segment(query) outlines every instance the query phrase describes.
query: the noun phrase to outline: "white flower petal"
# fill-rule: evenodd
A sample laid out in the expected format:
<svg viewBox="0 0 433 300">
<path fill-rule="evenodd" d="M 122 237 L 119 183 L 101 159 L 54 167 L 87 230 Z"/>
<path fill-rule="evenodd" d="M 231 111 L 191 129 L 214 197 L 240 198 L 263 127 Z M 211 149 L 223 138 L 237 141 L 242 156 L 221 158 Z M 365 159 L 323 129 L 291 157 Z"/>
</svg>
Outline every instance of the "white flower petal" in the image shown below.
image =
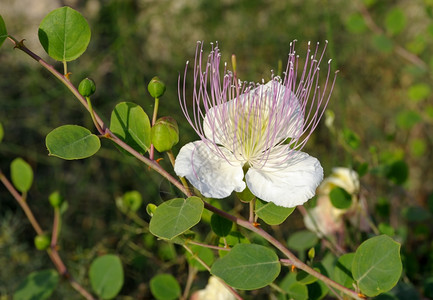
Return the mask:
<svg viewBox="0 0 433 300">
<path fill-rule="evenodd" d="M 271 160 L 279 158 L 271 155 L 265 166 L 262 169 L 250 168 L 245 177 L 247 185 L 252 193 L 259 198 L 265 201 L 274 203 L 279 206 L 290 207 L 301 205 L 314 196 L 317 187 L 323 179 L 323 170 L 318 160 L 303 152 L 293 152 L 293 156 L 287 161 L 279 165 L 273 164 Z M 276 147 L 277 151 L 281 150 Z"/>
<path fill-rule="evenodd" d="M 197 141 L 192 143 L 189 143 L 182 147 L 176 159 L 174 170 L 178 176 L 186 177 L 194 187 L 196 187 L 205 197 L 222 198 L 229 196 L 234 191 L 241 192 L 245 187 L 244 176 L 241 162 L 231 159 L 234 156 L 224 148 L 220 148 L 226 158 L 230 159 L 230 163 L 225 159 L 218 156 L 209 149 L 203 141 Z"/>
</svg>

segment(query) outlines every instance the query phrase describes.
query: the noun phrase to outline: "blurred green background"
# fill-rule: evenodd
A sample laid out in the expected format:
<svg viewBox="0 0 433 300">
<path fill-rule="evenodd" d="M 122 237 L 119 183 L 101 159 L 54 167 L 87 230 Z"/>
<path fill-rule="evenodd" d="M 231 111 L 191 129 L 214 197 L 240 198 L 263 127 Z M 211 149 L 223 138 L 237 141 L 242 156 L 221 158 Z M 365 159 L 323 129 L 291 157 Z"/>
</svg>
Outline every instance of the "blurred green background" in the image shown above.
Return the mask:
<svg viewBox="0 0 433 300">
<path fill-rule="evenodd" d="M 304 150 L 319 159 L 328 175 L 334 166 L 353 167 L 360 172 L 368 166 L 367 173 L 362 179 L 362 194 L 366 197 L 373 220 L 389 224 L 396 230 L 397 240 L 403 242 L 403 255 L 407 288 L 426 297 L 424 279 L 433 276 L 432 238 L 433 186 L 432 154 L 433 132 L 432 74 L 433 70 L 433 0 L 291 0 L 221 0 L 217 1 L 195 0 L 116 0 L 60 1 L 0 0 L 0 10 L 10 34 L 19 40 L 26 39 L 25 44 L 61 70 L 61 65 L 47 58 L 37 39 L 38 26 L 43 17 L 54 8 L 68 5 L 81 12 L 91 25 L 92 37 L 89 47 L 82 57 L 68 65 L 72 80 L 77 86 L 83 77 L 92 77 L 98 88 L 92 102 L 96 110 L 108 123 L 112 108 L 120 101 L 132 101 L 141 105 L 150 116 L 153 110 L 153 101 L 147 91 L 147 84 L 156 74 L 167 84 L 167 91 L 161 100 L 160 115 L 172 115 L 180 124 L 181 140 L 174 153 L 184 144 L 197 138 L 184 119 L 178 105 L 177 88 L 178 75 L 183 72 L 186 60 L 193 60 L 197 40 L 218 41 L 225 60 L 229 61 L 232 53 L 237 55 L 238 73 L 242 79 L 253 81 L 269 78 L 271 69 L 277 70 L 279 59 L 285 64 L 291 40 L 297 39 L 297 49 L 302 57 L 308 41 L 317 42 L 330 41 L 326 59 L 333 58 L 333 70 L 340 69 L 328 111 L 335 116 L 333 124 L 326 127 L 323 119 Z M 126 279 L 122 293 L 136 299 L 146 299 L 150 296 L 147 281 L 157 272 L 164 271 L 174 273 L 181 282 L 185 280 L 186 264 L 179 255 L 183 251 L 146 235 L 131 221 L 116 209 L 115 198 L 130 190 L 138 190 L 146 203 L 157 203 L 174 196 L 175 192 L 162 178 L 133 159 L 123 155 L 107 141 L 95 157 L 80 161 L 66 161 L 49 157 L 44 143 L 46 134 L 60 125 L 75 123 L 93 129 L 90 117 L 70 93 L 45 70 L 23 53 L 13 49 L 8 40 L 0 50 L 0 120 L 5 130 L 5 137 L 0 146 L 0 168 L 8 175 L 10 162 L 16 157 L 23 157 L 35 170 L 35 180 L 28 201 L 44 229 L 51 228 L 52 215 L 47 198 L 52 191 L 59 190 L 69 202 L 69 209 L 65 215 L 60 242 L 62 256 L 78 281 L 86 283 L 88 263 L 96 256 L 103 253 L 119 253 L 125 265 Z M 9 295 L 29 272 L 52 266 L 47 255 L 34 249 L 32 229 L 15 200 L 0 186 L 0 298 Z M 285 234 L 303 226 L 299 215 L 293 215 L 280 229 Z M 66 283 L 55 292 L 54 298 L 80 299 Z M 143 208 L 139 214 L 145 220 L 149 219 Z M 232 207 L 233 202 L 224 202 L 223 206 Z M 161 164 L 169 167 L 166 157 Z"/>
</svg>

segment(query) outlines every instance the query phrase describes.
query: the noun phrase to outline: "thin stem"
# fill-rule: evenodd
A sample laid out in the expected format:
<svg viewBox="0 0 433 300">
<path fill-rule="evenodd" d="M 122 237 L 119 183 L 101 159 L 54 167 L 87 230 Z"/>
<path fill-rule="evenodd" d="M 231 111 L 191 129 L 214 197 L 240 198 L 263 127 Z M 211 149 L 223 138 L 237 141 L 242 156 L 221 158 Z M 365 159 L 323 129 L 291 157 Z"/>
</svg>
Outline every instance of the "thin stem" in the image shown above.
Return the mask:
<svg viewBox="0 0 433 300">
<path fill-rule="evenodd" d="M 249 222 L 252 223 L 255 221 L 254 214 L 255 202 L 255 198 L 253 199 L 249 202 Z"/>
<path fill-rule="evenodd" d="M 100 126 L 96 119 L 95 114 L 93 110 L 91 102 L 90 97 L 85 97 L 86 100 L 88 105 L 89 110 L 92 120 L 95 125 L 96 128 L 100 134 L 103 134 L 104 132 Z"/>
<path fill-rule="evenodd" d="M 188 244 L 192 244 L 207 248 L 208 248 L 220 251 L 230 251 L 231 249 L 223 247 L 222 247 L 211 245 L 206 244 L 198 242 L 192 240 L 188 240 L 187 243 Z"/>
<path fill-rule="evenodd" d="M 175 158 L 173 153 L 172 150 L 168 150 L 167 153 L 168 156 L 171 164 L 173 164 L 172 165 L 174 169 L 175 163 Z M 189 192 L 190 188 L 188 184 L 188 183 L 184 177 L 179 177 L 181 182 L 186 189 L 187 191 L 188 189 Z"/>
<path fill-rule="evenodd" d="M 188 299 L 188 296 L 190 292 L 194 279 L 198 271 L 197 269 L 188 264 L 188 275 L 187 280 L 183 294 L 181 300 L 184 300 Z"/>
<path fill-rule="evenodd" d="M 158 110 L 159 106 L 159 98 L 154 98 L 155 100 L 154 105 L 154 109 L 152 119 L 152 124 L 151 122 L 152 128 L 155 124 L 157 119 Z M 155 145 L 151 144 L 149 154 L 150 159 L 153 160 L 154 158 L 154 146 Z"/>
<path fill-rule="evenodd" d="M 51 243 L 51 249 L 55 249 L 57 246 L 57 242 L 59 233 L 60 221 L 60 210 L 57 206 L 54 210 L 54 214 L 53 225 Z"/>
<path fill-rule="evenodd" d="M 67 79 L 68 77 L 67 66 L 67 62 L 65 61 L 63 61 L 64 75 Z"/>
<path fill-rule="evenodd" d="M 0 180 L 7 189 L 9 192 L 15 199 L 21 207 L 26 215 L 32 226 L 38 235 L 42 235 L 43 231 L 33 214 L 27 203 L 21 196 L 11 183 L 2 172 L 0 169 Z"/>
</svg>

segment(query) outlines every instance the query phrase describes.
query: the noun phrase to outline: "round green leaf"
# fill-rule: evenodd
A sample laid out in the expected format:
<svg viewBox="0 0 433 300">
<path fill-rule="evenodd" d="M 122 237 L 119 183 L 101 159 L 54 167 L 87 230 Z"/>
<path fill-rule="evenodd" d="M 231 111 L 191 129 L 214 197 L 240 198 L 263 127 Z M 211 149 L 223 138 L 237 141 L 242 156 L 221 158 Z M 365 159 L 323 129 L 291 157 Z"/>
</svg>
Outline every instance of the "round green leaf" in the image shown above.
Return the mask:
<svg viewBox="0 0 433 300">
<path fill-rule="evenodd" d="M 416 101 L 424 100 L 424 99 L 428 98 L 431 93 L 431 89 L 430 86 L 424 83 L 419 83 L 411 86 L 408 91 L 408 95 L 411 100 Z"/>
<path fill-rule="evenodd" d="M 17 189 L 18 191 L 23 192 L 27 192 L 30 188 L 33 182 L 33 171 L 30 165 L 21 158 L 17 158 L 12 161 L 10 168 L 11 168 L 11 178 L 14 185 Z"/>
<path fill-rule="evenodd" d="M 353 13 L 355 14 L 351 14 L 347 20 L 346 25 L 346 27 L 349 32 L 357 34 L 365 32 L 368 28 L 364 20 L 363 16 L 359 13 Z"/>
<path fill-rule="evenodd" d="M 235 288 L 243 290 L 249 290 L 258 289 L 268 285 L 274 281 L 280 272 L 280 268 L 281 268 L 278 257 L 275 252 L 268 248 L 257 244 L 236 244 L 227 255 L 217 260 L 213 265 L 211 269 L 212 274 L 221 278 L 229 285 Z"/>
<path fill-rule="evenodd" d="M 89 157 L 95 154 L 100 149 L 100 139 L 86 128 L 76 125 L 65 125 L 55 129 L 48 134 L 46 138 L 46 145 L 50 155 L 58 157 L 67 160 L 81 159 Z"/>
<path fill-rule="evenodd" d="M 189 264 L 193 266 L 199 270 L 200 271 L 206 271 L 207 269 L 199 262 L 194 258 L 196 257 L 200 258 L 203 261 L 210 267 L 213 263 L 215 258 L 212 250 L 208 248 L 199 246 L 197 245 L 190 245 L 189 247 L 192 251 L 194 254 L 194 256 L 192 255 L 188 252 L 186 252 L 186 256 Z"/>
<path fill-rule="evenodd" d="M 335 281 L 348 288 L 351 288 L 354 281 L 351 270 L 354 257 L 355 257 L 355 253 L 348 253 L 343 255 L 338 259 L 336 264 L 334 268 L 334 277 Z"/>
<path fill-rule="evenodd" d="M 31 300 L 36 299 L 41 300 L 48 299 L 57 286 L 59 280 L 59 276 L 57 272 L 51 268 L 47 270 L 33 272 L 26 277 L 15 292 L 13 296 L 13 300 Z"/>
<path fill-rule="evenodd" d="M 43 19 L 39 27 L 38 34 L 40 42 L 43 47 L 50 57 L 59 61 L 71 61 L 76 59 L 84 53 L 90 41 L 91 34 L 89 26 L 86 20 L 80 13 L 69 7 L 65 6 L 54 10 Z"/>
<path fill-rule="evenodd" d="M 4 21 L 1 15 L 0 16 L 0 48 L 1 46 L 8 36 L 6 26 Z"/>
<path fill-rule="evenodd" d="M 362 293 L 370 297 L 372 297 L 390 290 L 396 285 L 401 275 L 402 269 L 402 264 L 400 256 L 400 244 L 389 237 L 385 235 L 380 235 L 369 239 L 361 244 L 356 251 L 352 266 L 352 274 Z"/>
<path fill-rule="evenodd" d="M 297 282 L 302 283 L 300 284 L 307 285 L 316 282 L 318 279 L 314 276 L 302 270 L 298 270 L 296 276 L 296 278 Z M 320 273 L 321 273 L 320 269 L 318 268 L 314 268 L 314 270 Z"/>
<path fill-rule="evenodd" d="M 122 102 L 117 104 L 111 115 L 110 130 L 123 141 L 133 148 L 135 150 L 141 153 L 145 153 L 150 148 L 151 140 L 151 125 L 148 116 L 140 106 L 131 102 Z M 125 153 L 127 151 L 121 151 Z"/>
<path fill-rule="evenodd" d="M 335 187 L 330 191 L 329 195 L 332 205 L 336 208 L 341 209 L 345 209 L 349 208 L 352 204 L 352 196 L 347 191 L 340 187 Z"/>
<path fill-rule="evenodd" d="M 397 114 L 396 121 L 397 125 L 403 129 L 409 129 L 413 127 L 414 125 L 422 120 L 421 116 L 416 112 L 414 111 L 408 110 L 404 110 Z"/>
<path fill-rule="evenodd" d="M 122 264 L 118 256 L 109 254 L 97 258 L 93 261 L 90 267 L 89 273 L 89 277 L 91 285 L 93 290 L 100 298 L 105 299 L 111 299 L 115 297 L 120 291 L 123 285 L 124 277 L 123 271 Z"/>
<path fill-rule="evenodd" d="M 393 49 L 393 42 L 386 36 L 382 34 L 378 34 L 373 36 L 372 41 L 373 45 L 379 50 L 385 53 L 391 53 Z"/>
<path fill-rule="evenodd" d="M 158 300 L 169 300 L 178 299 L 181 293 L 181 289 L 178 282 L 172 275 L 168 274 L 160 274 L 153 277 L 150 281 L 150 289 L 153 296 Z"/>
<path fill-rule="evenodd" d="M 295 207 L 289 208 L 278 206 L 271 202 L 267 202 L 257 199 L 255 205 L 255 212 L 260 219 L 261 219 L 266 223 L 270 225 L 278 225 L 284 222 L 289 215 L 294 211 Z"/>
<path fill-rule="evenodd" d="M 406 24 L 406 18 L 404 12 L 399 8 L 394 8 L 387 13 L 385 20 L 385 25 L 387 32 L 393 35 L 400 33 L 404 28 Z"/>
<path fill-rule="evenodd" d="M 158 237 L 166 239 L 171 239 L 191 228 L 199 222 L 204 208 L 204 202 L 199 198 L 194 196 L 186 199 L 180 198 L 173 199 L 163 203 L 156 209 L 150 222 L 149 229 L 151 233 Z"/>
<path fill-rule="evenodd" d="M 361 143 L 361 141 L 358 135 L 354 132 L 348 128 L 344 128 L 343 131 L 343 135 L 344 139 L 348 146 L 349 146 L 353 149 L 358 149 Z"/>
<path fill-rule="evenodd" d="M 306 285 L 297 282 L 293 282 L 290 286 L 289 285 L 288 292 L 290 296 L 290 299 L 299 300 L 307 300 L 308 298 L 308 289 Z"/>
<path fill-rule="evenodd" d="M 233 222 L 217 214 L 212 214 L 211 221 L 211 227 L 212 229 L 218 236 L 223 237 L 227 236 L 230 233 L 233 226 Z"/>
<path fill-rule="evenodd" d="M 385 176 L 396 184 L 400 185 L 404 183 L 407 179 L 409 175 L 409 170 L 408 166 L 405 161 L 401 160 L 397 160 L 395 161 L 389 165 Z"/>
<path fill-rule="evenodd" d="M 288 247 L 292 249 L 296 250 L 300 252 L 315 246 L 318 241 L 316 234 L 307 230 L 302 230 L 294 233 L 290 236 L 287 242 Z"/>
</svg>

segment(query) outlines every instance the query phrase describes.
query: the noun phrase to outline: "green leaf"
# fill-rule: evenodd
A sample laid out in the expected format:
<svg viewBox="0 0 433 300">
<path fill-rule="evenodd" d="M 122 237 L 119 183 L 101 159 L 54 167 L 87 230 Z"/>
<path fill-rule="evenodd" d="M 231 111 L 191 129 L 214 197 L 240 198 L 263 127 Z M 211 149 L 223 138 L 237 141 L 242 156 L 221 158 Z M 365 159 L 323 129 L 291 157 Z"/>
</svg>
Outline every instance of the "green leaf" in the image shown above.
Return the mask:
<svg viewBox="0 0 433 300">
<path fill-rule="evenodd" d="M 287 292 L 289 293 L 290 297 L 290 299 L 299 300 L 307 300 L 308 298 L 308 289 L 306 285 L 296 282 L 294 282 L 288 287 Z"/>
<path fill-rule="evenodd" d="M 39 41 L 49 56 L 58 61 L 71 61 L 76 59 L 84 53 L 90 41 L 91 34 L 89 26 L 86 20 L 80 13 L 69 7 L 65 6 L 54 10 L 47 15 L 42 21 L 38 31 Z"/>
<path fill-rule="evenodd" d="M 298 282 L 304 285 L 307 285 L 316 282 L 318 279 L 314 276 L 302 270 L 298 270 L 297 272 L 296 279 Z M 320 269 L 318 268 L 314 268 L 314 270 L 320 273 L 321 273 Z"/>
<path fill-rule="evenodd" d="M 388 54 L 392 52 L 393 48 L 393 42 L 386 36 L 382 34 L 377 34 L 373 36 L 372 41 L 373 45 L 379 50 L 383 52 Z"/>
<path fill-rule="evenodd" d="M 41 300 L 48 299 L 57 286 L 59 280 L 59 276 L 57 272 L 53 269 L 49 269 L 47 270 L 33 272 L 26 277 L 15 292 L 13 296 L 13 300 L 34 300 L 36 299 Z"/>
<path fill-rule="evenodd" d="M 192 251 L 194 254 L 194 256 L 187 252 L 186 253 L 187 260 L 190 265 L 196 268 L 200 271 L 206 271 L 207 269 L 200 263 L 195 258 L 195 256 L 199 258 L 209 266 L 210 266 L 214 263 L 215 257 L 211 249 L 204 247 L 196 245 L 192 245 L 188 246 Z"/>
<path fill-rule="evenodd" d="M 319 280 L 311 284 L 307 285 L 308 290 L 308 294 L 309 300 L 320 300 L 322 299 L 328 294 L 329 290 L 329 289 L 326 284 L 322 281 Z"/>
<path fill-rule="evenodd" d="M 204 208 L 204 202 L 199 198 L 195 196 L 186 199 L 180 198 L 173 199 L 163 203 L 157 208 L 150 222 L 149 229 L 151 233 L 158 237 L 166 239 L 171 239 L 191 228 L 199 222 Z"/>
<path fill-rule="evenodd" d="M 335 187 L 330 191 L 329 196 L 332 204 L 335 208 L 342 209 L 348 209 L 352 204 L 352 196 L 344 189 L 340 187 Z"/>
<path fill-rule="evenodd" d="M 403 11 L 399 8 L 394 8 L 387 13 L 385 19 L 385 25 L 387 32 L 391 34 L 391 35 L 395 35 L 399 33 L 405 28 L 406 24 L 406 17 Z"/>
<path fill-rule="evenodd" d="M 236 245 L 241 243 L 246 244 L 250 244 L 250 241 L 238 231 L 231 231 L 229 235 L 220 238 L 218 246 L 221 247 L 225 247 L 232 248 Z M 229 253 L 229 252 L 223 250 L 219 250 L 219 253 L 220 257 L 223 257 Z"/>
<path fill-rule="evenodd" d="M 352 288 L 352 285 L 354 282 L 351 269 L 352 269 L 352 265 L 355 255 L 355 253 L 348 253 L 343 255 L 338 259 L 336 264 L 334 268 L 334 277 L 335 281 L 348 288 Z"/>
<path fill-rule="evenodd" d="M 6 26 L 4 21 L 1 15 L 0 16 L 0 47 L 1 47 L 3 43 L 6 39 L 8 36 Z"/>
<path fill-rule="evenodd" d="M 426 142 L 422 139 L 415 138 L 417 139 L 413 139 L 410 143 L 410 148 L 412 155 L 416 157 L 420 157 L 424 155 L 427 149 L 427 147 Z"/>
<path fill-rule="evenodd" d="M 215 234 L 221 237 L 225 237 L 226 236 L 230 233 L 233 226 L 233 222 L 217 214 L 212 214 L 211 221 L 211 227 Z"/>
<path fill-rule="evenodd" d="M 243 290 L 249 290 L 258 289 L 268 285 L 274 281 L 280 272 L 281 267 L 279 261 L 279 259 L 275 252 L 268 248 L 257 244 L 237 244 L 227 255 L 217 260 L 213 265 L 211 269 L 211 274 L 219 277 L 224 280 L 227 284 L 235 288 Z"/>
<path fill-rule="evenodd" d="M 424 35 L 418 34 L 420 35 L 415 36 L 411 41 L 406 44 L 406 48 L 411 52 L 417 55 L 419 55 L 424 51 L 426 47 L 427 41 L 426 37 Z"/>
<path fill-rule="evenodd" d="M 358 34 L 362 33 L 366 31 L 368 27 L 367 26 L 362 15 L 359 13 L 355 13 L 350 15 L 346 22 L 346 27 L 349 32 L 353 33 Z"/>
<path fill-rule="evenodd" d="M 396 122 L 399 127 L 403 129 L 409 129 L 413 127 L 414 125 L 422 120 L 420 115 L 417 112 L 409 110 L 404 110 L 399 113 L 396 118 Z"/>
<path fill-rule="evenodd" d="M 140 106 L 131 102 L 122 102 L 117 104 L 111 115 L 110 130 L 123 141 L 137 151 L 142 154 L 149 150 L 151 142 L 151 125 L 148 116 Z M 125 153 L 127 151 L 121 151 Z"/>
<path fill-rule="evenodd" d="M 361 142 L 359 136 L 354 132 L 348 128 L 344 128 L 343 131 L 343 135 L 344 139 L 348 146 L 349 146 L 353 149 L 355 149 L 355 150 L 359 148 Z"/>
<path fill-rule="evenodd" d="M 399 185 L 403 184 L 407 179 L 409 175 L 409 169 L 405 161 L 401 160 L 396 160 L 389 165 L 387 170 L 386 173 L 386 177 L 390 180 Z"/>
<path fill-rule="evenodd" d="M 424 83 L 419 83 L 411 86 L 408 91 L 408 95 L 411 100 L 416 101 L 424 100 L 424 99 L 428 98 L 431 93 L 431 89 L 430 86 Z"/>
<path fill-rule="evenodd" d="M 181 289 L 179 284 L 173 276 L 169 274 L 160 274 L 153 277 L 150 281 L 150 289 L 153 296 L 158 300 L 169 300 L 178 299 L 181 293 Z"/>
<path fill-rule="evenodd" d="M 381 235 L 369 239 L 361 244 L 356 251 L 352 266 L 352 275 L 361 290 L 361 292 L 370 297 L 386 292 L 393 288 L 397 283 L 401 275 L 402 269 L 402 264 L 400 256 L 400 244 L 389 237 L 385 235 Z"/>
<path fill-rule="evenodd" d="M 30 165 L 21 158 L 17 158 L 12 161 L 10 168 L 12 181 L 17 190 L 21 192 L 27 192 L 30 188 L 33 182 L 33 171 Z"/>
<path fill-rule="evenodd" d="M 307 230 L 302 230 L 294 233 L 290 236 L 287 242 L 288 247 L 292 249 L 296 250 L 300 252 L 309 249 L 314 246 L 315 246 L 318 241 L 316 234 Z"/>
<path fill-rule="evenodd" d="M 255 212 L 259 218 L 263 220 L 266 223 L 270 225 L 278 225 L 284 222 L 289 215 L 294 211 L 295 207 L 289 208 L 278 206 L 271 202 L 266 202 L 257 198 L 255 205 Z"/>
<path fill-rule="evenodd" d="M 100 139 L 86 128 L 76 125 L 64 125 L 55 129 L 48 134 L 46 138 L 46 145 L 50 155 L 58 157 L 67 160 L 83 159 L 93 155 L 100 149 Z"/>
<path fill-rule="evenodd" d="M 115 297 L 120 291 L 123 285 L 124 279 L 124 275 L 123 271 L 122 264 L 118 256 L 109 254 L 97 258 L 93 261 L 90 267 L 89 272 L 89 277 L 91 285 L 93 290 L 100 298 L 105 299 L 111 299 Z"/>
<path fill-rule="evenodd" d="M 377 225 L 378 229 L 381 234 L 385 234 L 391 237 L 395 235 L 395 231 L 393 227 L 390 225 L 382 222 Z"/>
</svg>

